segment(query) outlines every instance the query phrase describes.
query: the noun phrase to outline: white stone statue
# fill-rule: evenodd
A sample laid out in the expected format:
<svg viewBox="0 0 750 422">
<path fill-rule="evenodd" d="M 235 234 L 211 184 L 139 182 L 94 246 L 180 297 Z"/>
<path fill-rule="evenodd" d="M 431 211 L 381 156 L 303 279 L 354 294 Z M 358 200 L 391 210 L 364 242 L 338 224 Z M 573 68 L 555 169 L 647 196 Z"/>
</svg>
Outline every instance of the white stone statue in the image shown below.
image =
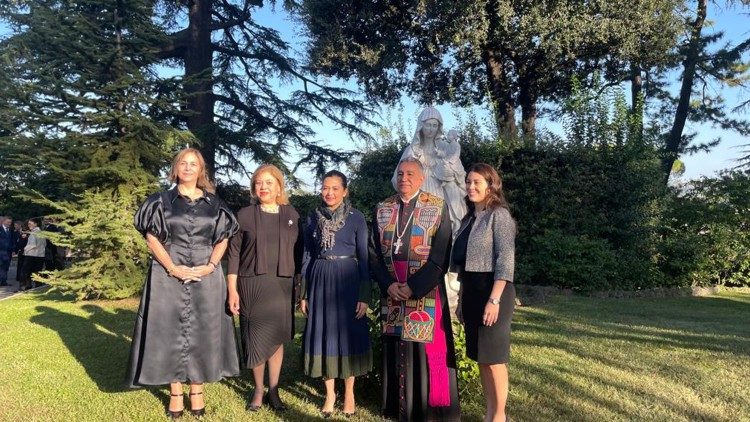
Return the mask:
<svg viewBox="0 0 750 422">
<path fill-rule="evenodd" d="M 438 110 L 432 107 L 427 107 L 419 115 L 417 127 L 411 143 L 407 146 L 402 155 L 401 160 L 410 157 L 418 159 L 423 165 L 425 172 L 425 179 L 421 189 L 442 198 L 446 201 L 452 225 L 452 230 L 455 237 L 461 221 L 467 212 L 465 200 L 466 193 L 465 186 L 465 171 L 460 160 L 460 145 L 458 141 L 458 134 L 455 130 L 451 130 L 444 134 L 443 127 L 443 120 Z M 451 312 L 455 313 L 460 285 L 457 280 L 457 274 L 449 272 L 445 276 L 446 289 Z M 392 180 L 392 184 L 396 190 L 396 167 Z"/>
<path fill-rule="evenodd" d="M 423 165 L 425 172 L 425 180 L 422 186 L 422 190 L 443 198 L 447 204 L 452 224 L 454 235 L 459 228 L 461 220 L 467 212 L 465 200 L 465 171 L 460 160 L 460 145 L 458 141 L 458 134 L 455 130 L 451 130 L 445 135 L 443 129 L 443 120 L 438 110 L 432 107 L 427 107 L 420 113 L 416 130 L 411 143 L 407 146 L 402 155 L 401 160 L 410 157 L 418 159 Z M 392 182 L 396 189 L 396 171 L 395 169 Z"/>
</svg>

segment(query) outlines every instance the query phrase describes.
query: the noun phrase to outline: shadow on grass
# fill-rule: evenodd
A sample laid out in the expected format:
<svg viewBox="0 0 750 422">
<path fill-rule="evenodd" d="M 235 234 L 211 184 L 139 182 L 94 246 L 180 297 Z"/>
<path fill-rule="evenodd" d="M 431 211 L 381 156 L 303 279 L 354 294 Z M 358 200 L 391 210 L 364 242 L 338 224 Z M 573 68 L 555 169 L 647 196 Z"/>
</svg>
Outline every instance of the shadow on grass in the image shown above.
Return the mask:
<svg viewBox="0 0 750 422">
<path fill-rule="evenodd" d="M 58 333 L 64 344 L 84 368 L 87 374 L 96 384 L 101 391 L 108 392 L 130 391 L 124 385 L 125 368 L 127 363 L 130 344 L 128 336 L 132 334 L 135 312 L 130 310 L 118 309 L 113 312 L 108 311 L 96 305 L 83 305 L 81 309 L 88 313 L 87 317 L 66 313 L 48 306 L 39 306 L 35 309 L 40 313 L 30 318 L 32 322 L 50 329 Z"/>
<path fill-rule="evenodd" d="M 302 342 L 301 334 L 305 326 L 305 318 L 298 313 L 295 317 L 295 338 L 284 345 L 284 360 L 279 385 L 283 398 L 285 394 L 293 396 L 295 401 L 286 403 L 290 409 L 279 415 L 285 420 L 305 421 L 326 420 L 317 414 L 312 414 L 307 410 L 297 407 L 295 403 L 309 403 L 316 408 L 322 406 L 325 396 L 325 391 L 323 380 L 305 376 L 303 371 L 301 346 Z M 358 412 L 362 414 L 361 410 L 366 409 L 374 415 L 378 415 L 380 411 L 380 389 L 373 372 L 368 375 L 357 377 L 355 387 L 355 396 Z M 220 383 L 242 397 L 246 405 L 251 401 L 254 391 L 254 382 L 250 369 L 243 368 L 239 377 L 223 379 Z M 336 380 L 337 408 L 341 410 L 343 399 L 343 380 Z M 266 389 L 268 389 L 267 372 L 264 381 Z M 373 371 L 379 370 L 377 364 Z"/>
<path fill-rule="evenodd" d="M 687 349 L 735 353 L 750 355 L 750 303 L 722 297 L 686 298 L 661 302 L 644 300 L 592 302 L 596 306 L 590 309 L 568 304 L 549 307 L 554 315 L 526 314 L 522 321 L 514 322 L 513 330 L 542 334 L 544 338 L 552 338 L 564 331 L 566 337 L 577 339 L 588 338 L 603 340 L 621 340 L 657 348 L 673 347 Z M 535 346 L 546 345 L 534 341 Z M 556 343 L 546 344 L 553 347 Z"/>
<path fill-rule="evenodd" d="M 617 344 L 630 344 L 642 350 L 678 350 L 714 352 L 720 354 L 728 353 L 740 357 L 750 355 L 750 303 L 736 298 L 715 296 L 706 298 L 690 298 L 655 300 L 611 300 L 595 301 L 588 299 L 560 301 L 542 309 L 531 309 L 521 314 L 513 323 L 513 332 L 528 334 L 513 338 L 513 344 L 554 349 L 578 358 L 585 362 L 596 362 L 605 367 L 636 374 L 643 371 L 644 367 L 651 368 L 653 377 L 658 377 L 667 382 L 699 390 L 700 373 L 695 368 L 661 360 L 658 354 L 640 353 L 630 359 L 619 359 L 602 349 L 581 347 L 589 338 L 592 345 Z M 581 384 L 591 383 L 610 387 L 634 397 L 647 397 L 646 402 L 660 405 L 690 419 L 721 416 L 704 414 L 709 410 L 684 401 L 680 396 L 671 397 L 669 393 L 646 392 L 615 377 L 597 373 L 588 365 L 569 367 L 547 361 L 542 363 L 516 360 L 512 363 L 512 370 L 533 375 L 522 382 L 523 389 L 541 397 L 553 395 L 560 390 L 574 392 L 579 399 L 626 418 L 632 410 L 619 401 L 587 391 Z M 581 418 L 581 413 L 563 401 L 547 400 L 544 405 L 549 412 L 562 419 Z M 696 380 L 695 386 L 685 380 Z"/>
<path fill-rule="evenodd" d="M 131 342 L 129 337 L 132 333 L 136 314 L 135 310 L 119 309 L 109 311 L 97 305 L 87 304 L 81 307 L 89 316 L 83 316 L 66 313 L 48 306 L 39 306 L 35 309 L 40 313 L 31 318 L 31 322 L 50 329 L 57 332 L 70 353 L 82 366 L 101 392 L 123 392 L 134 391 L 125 385 L 125 377 Z M 169 402 L 169 394 L 157 387 L 149 387 L 145 389 L 166 406 Z"/>
</svg>

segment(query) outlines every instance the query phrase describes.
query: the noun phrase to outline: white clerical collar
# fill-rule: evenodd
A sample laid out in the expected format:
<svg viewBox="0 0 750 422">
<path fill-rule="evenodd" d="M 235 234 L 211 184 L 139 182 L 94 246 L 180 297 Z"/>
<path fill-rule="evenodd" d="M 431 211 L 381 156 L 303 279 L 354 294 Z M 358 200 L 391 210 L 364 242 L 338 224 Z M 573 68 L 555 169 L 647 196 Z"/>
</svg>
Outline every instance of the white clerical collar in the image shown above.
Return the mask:
<svg viewBox="0 0 750 422">
<path fill-rule="evenodd" d="M 399 194 L 399 196 L 401 200 L 404 204 L 408 204 L 410 202 L 416 197 L 420 194 L 421 190 L 417 190 L 416 193 L 406 200 L 401 196 Z"/>
</svg>

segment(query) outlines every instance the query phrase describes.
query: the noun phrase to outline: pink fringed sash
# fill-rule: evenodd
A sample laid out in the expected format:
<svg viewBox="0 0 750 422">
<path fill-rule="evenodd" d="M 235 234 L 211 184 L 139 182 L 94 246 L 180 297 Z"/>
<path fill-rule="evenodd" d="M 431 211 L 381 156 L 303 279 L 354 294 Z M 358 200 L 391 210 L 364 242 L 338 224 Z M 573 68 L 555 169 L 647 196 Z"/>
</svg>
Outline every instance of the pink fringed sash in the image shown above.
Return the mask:
<svg viewBox="0 0 750 422">
<path fill-rule="evenodd" d="M 432 343 L 425 343 L 429 373 L 429 405 L 432 407 L 447 407 L 451 405 L 450 396 L 449 377 L 447 365 L 447 348 L 446 335 L 442 321 L 442 309 L 439 291 L 436 296 L 434 337 Z"/>
</svg>

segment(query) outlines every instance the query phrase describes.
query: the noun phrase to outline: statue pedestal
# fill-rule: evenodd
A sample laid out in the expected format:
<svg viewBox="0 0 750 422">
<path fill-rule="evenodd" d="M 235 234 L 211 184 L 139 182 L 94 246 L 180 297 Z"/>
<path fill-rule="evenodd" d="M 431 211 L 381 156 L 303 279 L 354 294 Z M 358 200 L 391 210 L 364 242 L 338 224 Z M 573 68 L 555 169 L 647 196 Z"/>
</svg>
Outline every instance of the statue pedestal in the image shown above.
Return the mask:
<svg viewBox="0 0 750 422">
<path fill-rule="evenodd" d="M 455 320 L 455 314 L 458 303 L 459 292 L 460 284 L 457 278 L 458 274 L 453 272 L 447 272 L 444 279 L 448 301 L 452 319 Z"/>
</svg>

